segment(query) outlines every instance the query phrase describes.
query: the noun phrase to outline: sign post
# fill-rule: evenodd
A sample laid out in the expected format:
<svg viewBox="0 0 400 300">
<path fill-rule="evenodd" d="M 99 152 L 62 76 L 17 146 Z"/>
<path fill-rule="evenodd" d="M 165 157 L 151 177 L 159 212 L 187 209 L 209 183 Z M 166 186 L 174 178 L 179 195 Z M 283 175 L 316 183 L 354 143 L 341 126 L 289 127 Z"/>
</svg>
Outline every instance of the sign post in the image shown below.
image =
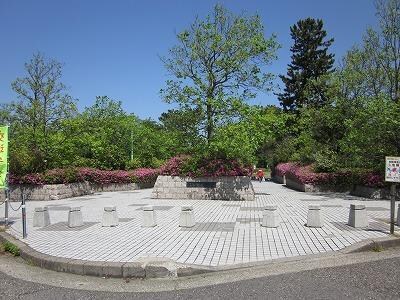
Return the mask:
<svg viewBox="0 0 400 300">
<path fill-rule="evenodd" d="M 395 215 L 395 209 L 396 187 L 398 182 L 399 184 L 400 180 L 400 157 L 386 157 L 385 176 L 385 181 L 387 182 L 391 182 L 392 184 L 390 190 L 391 205 L 390 206 L 390 233 L 394 235 Z"/>
</svg>

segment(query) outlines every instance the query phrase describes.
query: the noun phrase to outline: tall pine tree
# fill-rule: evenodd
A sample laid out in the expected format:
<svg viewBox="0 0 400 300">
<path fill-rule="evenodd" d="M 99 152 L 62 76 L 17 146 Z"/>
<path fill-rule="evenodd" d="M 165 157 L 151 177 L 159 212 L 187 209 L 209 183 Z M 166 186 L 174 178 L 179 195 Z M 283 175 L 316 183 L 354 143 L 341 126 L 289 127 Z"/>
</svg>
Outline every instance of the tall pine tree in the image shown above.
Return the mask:
<svg viewBox="0 0 400 300">
<path fill-rule="evenodd" d="M 308 18 L 299 21 L 290 28 L 291 34 L 294 44 L 291 48 L 292 56 L 292 62 L 288 66 L 287 76 L 279 75 L 285 86 L 283 93 L 277 95 L 280 102 L 284 109 L 293 111 L 305 106 L 321 106 L 327 101 L 326 96 L 326 86 L 323 76 L 333 71 L 334 54 L 328 54 L 328 47 L 333 43 L 334 38 L 326 40 L 327 33 L 323 28 L 323 20 Z"/>
</svg>

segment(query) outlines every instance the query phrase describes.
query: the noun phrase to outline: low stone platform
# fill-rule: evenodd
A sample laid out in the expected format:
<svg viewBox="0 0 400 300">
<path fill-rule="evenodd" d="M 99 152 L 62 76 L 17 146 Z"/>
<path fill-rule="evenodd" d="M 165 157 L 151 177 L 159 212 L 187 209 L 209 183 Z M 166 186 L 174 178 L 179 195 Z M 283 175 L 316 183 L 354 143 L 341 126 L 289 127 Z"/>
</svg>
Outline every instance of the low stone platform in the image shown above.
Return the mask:
<svg viewBox="0 0 400 300">
<path fill-rule="evenodd" d="M 193 199 L 216 200 L 231 200 L 229 201 L 240 200 L 251 201 L 255 199 L 254 189 L 250 178 L 245 176 L 225 177 L 204 177 L 196 178 L 173 176 L 158 176 L 157 180 L 154 186 L 152 194 L 152 198 L 159 199 Z"/>
<path fill-rule="evenodd" d="M 167 199 L 151 199 L 152 189 L 130 191 L 97 193 L 93 195 L 50 201 L 27 203 L 28 238 L 23 240 L 43 260 L 43 254 L 56 258 L 72 267 L 87 265 L 81 268 L 85 275 L 106 265 L 114 265 L 116 269 L 121 270 L 121 266 L 131 267 L 140 265 L 139 271 L 148 266 L 150 274 L 160 266 L 150 263 L 158 259 L 164 261 L 172 271 L 181 268 L 183 272 L 190 273 L 188 268 L 227 268 L 282 258 L 290 258 L 313 254 L 318 254 L 341 250 L 363 241 L 387 237 L 389 230 L 389 201 L 370 201 L 366 204 L 362 199 L 343 194 L 333 194 L 319 195 L 293 191 L 281 185 L 270 182 L 253 182 L 255 191 L 255 201 L 219 201 Z M 366 206 L 369 228 L 354 228 L 347 225 L 348 221 L 350 204 L 365 204 Z M 276 205 L 280 219 L 279 228 L 269 228 L 261 226 L 264 208 L 268 205 Z M 320 205 L 325 222 L 321 228 L 305 227 L 309 205 Z M 50 214 L 51 225 L 41 228 L 33 227 L 34 208 L 39 206 L 47 206 Z M 119 225 L 115 227 L 102 227 L 102 218 L 105 206 L 116 206 L 119 216 Z M 196 224 L 189 228 L 179 227 L 179 218 L 182 206 L 193 206 Z M 7 232 L 22 241 L 21 211 L 10 210 L 11 227 Z M 68 219 L 69 207 L 81 207 L 84 223 L 82 227 L 68 228 Z M 142 227 L 143 212 L 142 206 L 152 205 L 157 216 L 157 227 Z M 4 216 L 4 204 L 0 209 L 0 216 Z M 13 207 L 18 208 L 17 203 L 12 203 Z M 47 262 L 40 262 L 45 266 Z"/>
</svg>

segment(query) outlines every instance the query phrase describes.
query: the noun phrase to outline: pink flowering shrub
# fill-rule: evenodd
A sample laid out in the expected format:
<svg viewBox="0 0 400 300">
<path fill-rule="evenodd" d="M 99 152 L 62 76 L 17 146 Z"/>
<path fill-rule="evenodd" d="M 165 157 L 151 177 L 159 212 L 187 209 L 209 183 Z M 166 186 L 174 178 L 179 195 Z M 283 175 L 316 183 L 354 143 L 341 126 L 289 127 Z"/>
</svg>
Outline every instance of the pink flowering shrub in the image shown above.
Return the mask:
<svg viewBox="0 0 400 300">
<path fill-rule="evenodd" d="M 384 187 L 385 181 L 384 181 L 385 179 L 383 175 L 369 172 L 365 174 L 362 179 L 362 184 L 369 187 Z"/>
<path fill-rule="evenodd" d="M 303 184 L 320 185 L 347 185 L 358 184 L 373 187 L 384 187 L 384 177 L 380 174 L 369 172 L 370 171 L 349 170 L 332 173 L 323 173 L 325 172 L 318 173 L 314 171 L 314 166 L 312 165 L 303 166 L 296 163 L 281 163 L 276 166 L 275 170 L 275 174 L 279 176 L 285 175 Z"/>
<path fill-rule="evenodd" d="M 102 170 L 91 168 L 74 168 L 72 169 L 55 169 L 49 170 L 42 174 L 37 173 L 24 175 L 25 176 L 15 176 L 10 173 L 9 182 L 11 184 L 30 184 L 34 185 L 49 184 L 61 184 L 81 182 L 87 181 L 87 182 L 99 184 L 122 183 L 149 183 L 154 182 L 159 174 L 159 169 L 148 169 L 142 168 L 131 171 L 119 170 L 107 171 L 109 170 Z"/>
<path fill-rule="evenodd" d="M 161 175 L 177 176 L 200 177 L 210 177 L 233 176 L 251 176 L 252 170 L 251 166 L 246 166 L 240 163 L 239 161 L 230 159 L 218 159 L 196 158 L 185 155 L 181 155 L 172 158 L 161 167 Z"/>
<path fill-rule="evenodd" d="M 12 174 L 9 175 L 9 183 L 10 185 L 19 184 L 25 184 L 40 185 L 45 184 L 45 182 L 42 174 L 36 173 L 31 173 L 33 174 L 29 174 L 21 176 L 16 176 Z"/>
<path fill-rule="evenodd" d="M 290 162 L 286 162 L 288 163 L 279 163 L 275 168 L 275 175 L 283 177 L 292 167 L 297 166 L 297 164 Z"/>
<path fill-rule="evenodd" d="M 196 169 L 187 173 L 188 177 L 211 177 L 234 176 L 252 176 L 252 167 L 248 166 L 241 165 L 237 160 L 221 159 L 213 159 L 211 160 L 203 159 L 196 164 Z"/>
<path fill-rule="evenodd" d="M 160 175 L 178 176 L 183 175 L 183 171 L 185 167 L 188 163 L 191 157 L 187 155 L 180 155 L 173 157 L 166 162 L 160 169 Z"/>
<path fill-rule="evenodd" d="M 131 171 L 131 173 L 134 179 L 134 182 L 143 183 L 150 183 L 155 182 L 157 178 L 160 173 L 160 170 L 158 169 L 144 168 L 141 168 Z"/>
</svg>

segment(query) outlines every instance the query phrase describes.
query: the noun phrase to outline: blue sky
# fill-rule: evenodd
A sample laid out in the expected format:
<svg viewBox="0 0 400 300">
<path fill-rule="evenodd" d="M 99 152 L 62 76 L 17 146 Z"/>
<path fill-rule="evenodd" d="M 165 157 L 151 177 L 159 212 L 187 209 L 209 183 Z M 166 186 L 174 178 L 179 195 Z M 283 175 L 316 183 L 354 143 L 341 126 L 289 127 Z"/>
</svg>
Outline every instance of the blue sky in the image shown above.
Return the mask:
<svg viewBox="0 0 400 300">
<path fill-rule="evenodd" d="M 367 26 L 375 26 L 376 22 L 373 0 L 245 0 L 216 1 L 206 0 L 159 0 L 133 1 L 70 0 L 66 1 L 42 0 L 29 1 L 13 0 L 0 0 L 0 104 L 17 99 L 9 84 L 16 78 L 24 75 L 24 63 L 28 61 L 34 52 L 40 51 L 49 57 L 64 63 L 62 82 L 68 86 L 70 95 L 79 100 L 78 105 L 80 109 L 92 105 L 96 95 L 106 95 L 117 100 L 121 100 L 125 109 L 141 117 L 157 119 L 162 112 L 172 107 L 161 100 L 159 93 L 168 76 L 158 56 L 167 54 L 168 49 L 176 43 L 175 33 L 182 31 L 192 23 L 196 15 L 203 17 L 209 13 L 215 4 L 219 3 L 235 13 L 259 14 L 264 24 L 266 37 L 275 32 L 282 47 L 278 53 L 278 59 L 269 67 L 269 71 L 277 75 L 286 73 L 286 68 L 290 60 L 290 48 L 292 44 L 289 27 L 303 17 L 323 18 L 328 35 L 336 39 L 331 49 L 338 62 L 346 51 L 361 40 Z M 259 95 L 252 103 L 264 105 L 271 104 L 278 104 L 276 97 L 272 93 Z"/>
</svg>

